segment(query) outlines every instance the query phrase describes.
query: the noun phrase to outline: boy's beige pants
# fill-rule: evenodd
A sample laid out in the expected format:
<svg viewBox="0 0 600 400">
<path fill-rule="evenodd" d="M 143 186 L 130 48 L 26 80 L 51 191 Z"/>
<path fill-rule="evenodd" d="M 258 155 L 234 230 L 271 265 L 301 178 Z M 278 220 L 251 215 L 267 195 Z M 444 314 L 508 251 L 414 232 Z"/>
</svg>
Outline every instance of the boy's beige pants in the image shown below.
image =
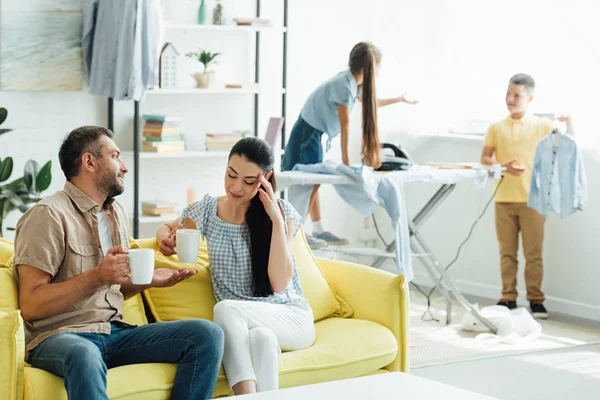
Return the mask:
<svg viewBox="0 0 600 400">
<path fill-rule="evenodd" d="M 496 206 L 496 228 L 500 252 L 500 264 L 502 283 L 502 299 L 516 301 L 517 297 L 517 278 L 518 264 L 517 255 L 519 244 L 519 233 L 521 231 L 524 254 L 526 260 L 525 271 L 525 278 L 528 301 L 544 301 L 544 294 L 541 289 L 543 274 L 542 251 L 543 245 L 545 217 L 532 208 L 527 207 L 527 203 L 504 203 L 498 202 Z"/>
</svg>

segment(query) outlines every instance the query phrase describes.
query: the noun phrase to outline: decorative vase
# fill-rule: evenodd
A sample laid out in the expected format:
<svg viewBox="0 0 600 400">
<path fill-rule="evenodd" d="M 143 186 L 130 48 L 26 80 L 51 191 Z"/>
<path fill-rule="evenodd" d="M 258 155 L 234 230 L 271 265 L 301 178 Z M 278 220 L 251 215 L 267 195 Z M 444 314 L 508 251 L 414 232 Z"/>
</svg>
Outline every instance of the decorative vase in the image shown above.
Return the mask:
<svg viewBox="0 0 600 400">
<path fill-rule="evenodd" d="M 211 71 L 207 72 L 198 72 L 194 74 L 192 74 L 193 78 L 196 80 L 196 87 L 199 88 L 208 88 L 212 87 L 213 84 L 215 79 L 215 73 L 214 71 Z"/>
<path fill-rule="evenodd" d="M 223 12 L 223 7 L 221 1 L 222 0 L 216 0 L 216 4 L 213 10 L 213 24 L 216 25 L 224 25 Z"/>
<path fill-rule="evenodd" d="M 201 0 L 201 1 L 198 12 L 198 24 L 205 25 L 207 24 L 207 17 L 206 4 L 205 0 Z"/>
</svg>

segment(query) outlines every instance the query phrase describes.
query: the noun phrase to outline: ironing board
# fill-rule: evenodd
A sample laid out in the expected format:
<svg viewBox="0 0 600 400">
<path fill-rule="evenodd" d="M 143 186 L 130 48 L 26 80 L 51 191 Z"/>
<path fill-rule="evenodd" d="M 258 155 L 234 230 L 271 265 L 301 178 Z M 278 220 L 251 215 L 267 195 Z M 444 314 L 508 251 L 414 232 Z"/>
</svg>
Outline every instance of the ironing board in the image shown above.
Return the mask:
<svg viewBox="0 0 600 400">
<path fill-rule="evenodd" d="M 452 168 L 425 168 L 407 171 L 384 172 L 389 178 L 405 183 L 420 182 L 441 184 L 441 186 L 416 215 L 412 220 L 408 217 L 408 223 L 412 256 L 417 258 L 425 268 L 434 285 L 439 285 L 446 305 L 446 324 L 451 324 L 452 306 L 451 294 L 476 318 L 496 334 L 497 329 L 492 323 L 478 313 L 476 307 L 467 301 L 441 263 L 428 245 L 420 232 L 420 228 L 445 199 L 450 195 L 458 182 L 479 180 L 483 186 L 488 177 L 499 179 L 501 171 L 496 169 Z M 294 185 L 356 184 L 349 176 L 292 171 L 284 171 L 277 175 L 278 190 L 284 190 Z M 324 249 L 343 254 L 352 255 L 374 256 L 375 260 L 371 266 L 379 269 L 386 259 L 394 259 L 396 244 L 394 240 L 385 250 L 366 248 L 354 248 L 337 246 Z"/>
</svg>

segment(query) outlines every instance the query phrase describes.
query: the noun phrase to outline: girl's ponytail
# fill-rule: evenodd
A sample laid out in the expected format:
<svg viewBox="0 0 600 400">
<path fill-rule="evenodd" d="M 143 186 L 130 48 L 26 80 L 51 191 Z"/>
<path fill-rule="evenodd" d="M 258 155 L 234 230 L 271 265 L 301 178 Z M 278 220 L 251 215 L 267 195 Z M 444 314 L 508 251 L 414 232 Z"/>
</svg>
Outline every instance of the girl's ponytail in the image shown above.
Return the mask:
<svg viewBox="0 0 600 400">
<path fill-rule="evenodd" d="M 366 165 L 376 168 L 381 167 L 380 144 L 377 127 L 377 100 L 375 82 L 376 74 L 375 70 L 381 59 L 381 52 L 373 44 L 361 42 L 354 47 L 350 55 L 350 68 L 352 72 L 363 72 L 362 95 L 362 143 L 361 154 Z"/>
</svg>

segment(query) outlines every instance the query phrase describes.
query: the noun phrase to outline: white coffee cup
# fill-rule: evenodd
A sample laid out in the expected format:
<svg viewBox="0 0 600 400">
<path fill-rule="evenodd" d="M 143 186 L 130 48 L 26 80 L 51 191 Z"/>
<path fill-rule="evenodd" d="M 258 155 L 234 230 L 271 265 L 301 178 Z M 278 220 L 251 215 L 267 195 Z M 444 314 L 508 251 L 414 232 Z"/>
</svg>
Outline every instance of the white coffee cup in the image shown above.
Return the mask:
<svg viewBox="0 0 600 400">
<path fill-rule="evenodd" d="M 130 269 L 131 283 L 138 285 L 146 285 L 151 283 L 152 281 L 154 270 L 154 249 L 130 249 L 128 252 Z"/>
<path fill-rule="evenodd" d="M 180 229 L 176 231 L 176 248 L 178 256 L 179 261 L 185 263 L 195 263 L 198 253 L 200 242 L 200 231 L 195 229 Z"/>
</svg>

